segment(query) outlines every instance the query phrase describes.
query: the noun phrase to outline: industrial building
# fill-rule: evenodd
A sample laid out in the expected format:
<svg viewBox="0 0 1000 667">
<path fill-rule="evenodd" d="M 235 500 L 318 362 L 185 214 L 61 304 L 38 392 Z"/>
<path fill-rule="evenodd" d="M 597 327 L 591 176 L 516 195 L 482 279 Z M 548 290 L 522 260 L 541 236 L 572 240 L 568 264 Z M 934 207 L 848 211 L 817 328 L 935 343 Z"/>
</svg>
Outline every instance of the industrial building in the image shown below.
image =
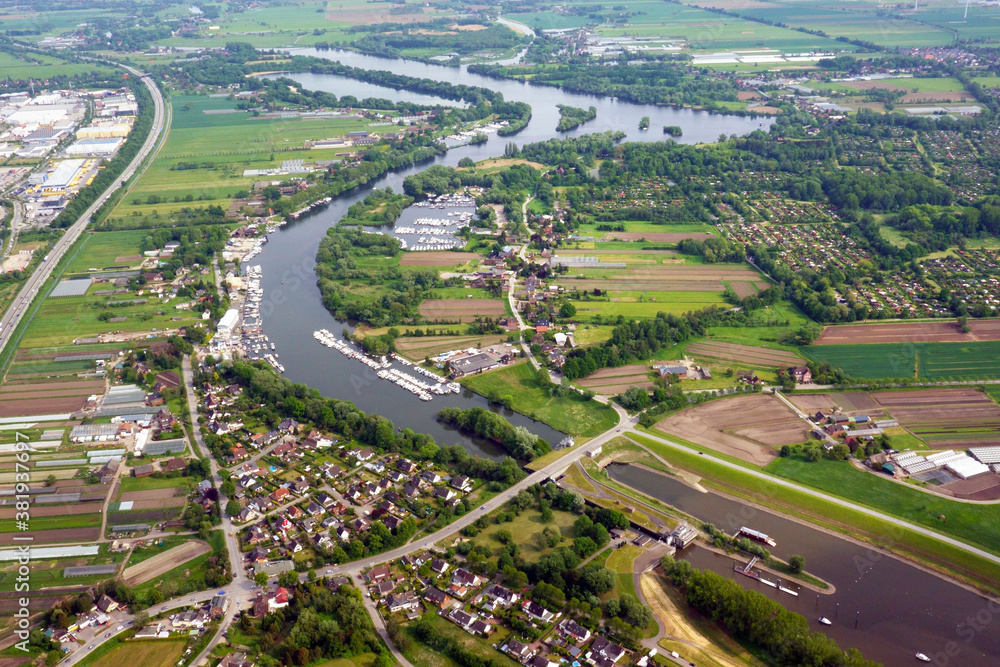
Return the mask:
<svg viewBox="0 0 1000 667">
<path fill-rule="evenodd" d="M 218 323 L 217 328 L 217 335 L 224 338 L 230 338 L 237 324 L 239 317 L 238 311 L 235 309 L 229 309 L 223 316 Z"/>
<path fill-rule="evenodd" d="M 63 191 L 77 184 L 82 176 L 83 171 L 88 162 L 86 159 L 67 159 L 56 164 L 54 169 L 46 176 L 41 188 L 43 192 L 50 192 Z"/>
</svg>

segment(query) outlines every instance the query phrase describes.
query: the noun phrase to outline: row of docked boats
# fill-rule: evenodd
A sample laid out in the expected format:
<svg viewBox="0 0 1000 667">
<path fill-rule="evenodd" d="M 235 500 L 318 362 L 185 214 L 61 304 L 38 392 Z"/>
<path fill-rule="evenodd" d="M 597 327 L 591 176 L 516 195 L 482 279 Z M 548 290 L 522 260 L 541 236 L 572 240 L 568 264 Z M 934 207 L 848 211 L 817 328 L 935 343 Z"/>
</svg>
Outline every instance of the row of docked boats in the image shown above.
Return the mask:
<svg viewBox="0 0 1000 667">
<path fill-rule="evenodd" d="M 430 401 L 434 396 L 460 392 L 461 388 L 457 383 L 450 383 L 429 371 L 413 364 L 392 352 L 392 359 L 433 380 L 433 383 L 428 383 L 392 366 L 387 357 L 376 358 L 361 351 L 348 342 L 337 338 L 325 328 L 313 333 L 315 339 L 325 346 L 334 349 L 347 357 L 360 362 L 376 371 L 377 377 L 391 382 L 412 393 L 422 400 Z"/>
<path fill-rule="evenodd" d="M 288 216 L 289 219 L 296 220 L 302 215 L 317 207 L 329 203 L 333 198 L 328 196 L 324 198 L 303 207 L 295 211 Z"/>
</svg>

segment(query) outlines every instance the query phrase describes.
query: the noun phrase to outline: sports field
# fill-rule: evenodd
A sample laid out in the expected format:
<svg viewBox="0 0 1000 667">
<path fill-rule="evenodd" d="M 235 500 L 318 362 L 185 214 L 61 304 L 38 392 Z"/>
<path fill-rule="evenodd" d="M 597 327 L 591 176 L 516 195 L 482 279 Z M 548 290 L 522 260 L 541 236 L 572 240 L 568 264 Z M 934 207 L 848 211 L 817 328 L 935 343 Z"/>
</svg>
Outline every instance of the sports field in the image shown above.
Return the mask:
<svg viewBox="0 0 1000 667">
<path fill-rule="evenodd" d="M 809 346 L 803 350 L 808 357 L 816 361 L 826 361 L 857 379 L 906 378 L 918 377 L 933 380 L 956 379 L 984 379 L 1000 377 L 1000 340 L 970 343 L 893 343 L 866 345 L 833 345 Z"/>
</svg>

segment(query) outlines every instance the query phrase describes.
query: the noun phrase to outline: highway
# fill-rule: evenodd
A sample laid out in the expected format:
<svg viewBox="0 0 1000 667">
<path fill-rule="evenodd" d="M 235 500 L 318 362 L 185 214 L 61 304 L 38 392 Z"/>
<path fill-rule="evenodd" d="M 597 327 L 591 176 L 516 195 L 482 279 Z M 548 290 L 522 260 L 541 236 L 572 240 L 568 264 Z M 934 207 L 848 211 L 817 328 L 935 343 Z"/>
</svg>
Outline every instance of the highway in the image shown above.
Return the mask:
<svg viewBox="0 0 1000 667">
<path fill-rule="evenodd" d="M 147 87 L 154 101 L 155 115 L 150 133 L 139 152 L 128 167 L 64 233 L 47 255 L 47 259 L 42 262 L 24 284 L 0 321 L 0 351 L 5 349 L 41 287 L 51 275 L 65 253 L 79 238 L 88 225 L 91 218 L 108 199 L 115 194 L 121 185 L 130 179 L 153 149 L 165 127 L 166 113 L 164 99 L 157 86 L 148 77 L 141 80 Z M 141 72 L 129 66 L 119 65 L 134 76 L 140 76 Z"/>
</svg>

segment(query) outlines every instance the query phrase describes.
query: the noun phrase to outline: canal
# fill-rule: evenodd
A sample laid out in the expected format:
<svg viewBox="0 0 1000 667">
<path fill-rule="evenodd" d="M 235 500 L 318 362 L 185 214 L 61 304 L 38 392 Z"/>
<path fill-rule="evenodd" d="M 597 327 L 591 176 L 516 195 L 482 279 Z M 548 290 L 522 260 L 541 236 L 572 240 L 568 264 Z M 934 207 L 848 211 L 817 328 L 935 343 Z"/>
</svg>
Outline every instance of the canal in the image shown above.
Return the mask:
<svg viewBox="0 0 1000 667">
<path fill-rule="evenodd" d="M 1000 635 L 994 624 L 1000 621 L 1000 605 L 894 557 L 887 556 L 846 539 L 721 495 L 701 492 L 669 476 L 625 464 L 612 464 L 606 469 L 612 479 L 662 501 L 702 521 L 709 522 L 731 535 L 744 525 L 765 533 L 778 543 L 769 550 L 783 561 L 796 554 L 804 556 L 807 571 L 835 586 L 835 593 L 818 595 L 804 588 L 796 598 L 732 572 L 732 560 L 704 549 L 690 547 L 682 556 L 697 568 L 711 570 L 765 594 L 808 619 L 813 630 L 826 633 L 845 648 L 856 647 L 868 658 L 889 665 L 914 664 L 918 650 L 933 658 L 938 665 L 981 667 L 1000 665 Z M 822 615 L 834 621 L 832 627 L 819 624 L 817 620 Z"/>
</svg>

